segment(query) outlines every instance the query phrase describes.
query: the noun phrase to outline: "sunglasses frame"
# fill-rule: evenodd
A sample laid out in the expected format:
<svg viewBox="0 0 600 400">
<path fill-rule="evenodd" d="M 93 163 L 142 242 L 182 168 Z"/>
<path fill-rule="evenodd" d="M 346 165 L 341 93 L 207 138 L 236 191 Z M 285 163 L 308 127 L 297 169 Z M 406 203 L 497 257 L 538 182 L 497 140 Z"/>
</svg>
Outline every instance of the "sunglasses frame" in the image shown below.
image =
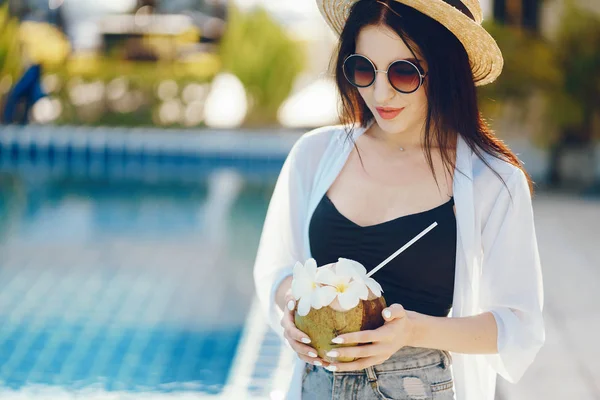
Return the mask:
<svg viewBox="0 0 600 400">
<path fill-rule="evenodd" d="M 391 62 L 388 66 L 386 70 L 378 70 L 373 62 L 367 57 L 359 54 L 353 53 L 346 57 L 342 65 L 343 72 L 345 77 L 350 84 L 358 88 L 366 88 L 372 85 L 375 81 L 377 72 L 382 72 L 386 74 L 388 78 L 389 83 L 396 91 L 401 93 L 408 94 L 412 93 L 416 91 L 423 85 L 424 79 L 427 75 L 428 72 L 422 73 L 418 66 L 410 61 L 402 59 L 396 60 Z M 419 84 L 414 90 L 410 91 L 403 91 L 398 89 L 391 81 L 388 71 L 392 65 L 399 62 L 407 63 L 414 67 L 417 72 L 419 76 Z M 373 68 L 375 72 L 374 76 L 371 82 L 367 85 L 363 86 L 357 85 L 350 80 L 346 72 L 346 61 L 352 57 L 360 57 L 366 59 L 370 63 Z"/>
</svg>

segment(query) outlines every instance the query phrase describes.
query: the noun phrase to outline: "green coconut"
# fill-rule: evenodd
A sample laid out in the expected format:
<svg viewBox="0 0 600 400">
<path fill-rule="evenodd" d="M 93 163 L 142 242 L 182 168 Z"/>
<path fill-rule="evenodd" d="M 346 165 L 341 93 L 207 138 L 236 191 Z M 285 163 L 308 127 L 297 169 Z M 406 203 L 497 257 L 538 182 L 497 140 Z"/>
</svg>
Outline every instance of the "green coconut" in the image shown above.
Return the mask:
<svg viewBox="0 0 600 400">
<path fill-rule="evenodd" d="M 357 306 L 347 311 L 343 310 L 336 299 L 329 305 L 317 310 L 312 308 L 306 316 L 300 316 L 296 309 L 295 316 L 295 324 L 299 330 L 308 335 L 311 340 L 311 346 L 316 350 L 319 357 L 328 362 L 351 362 L 356 358 L 344 357 L 329 358 L 326 353 L 335 348 L 362 345 L 360 344 L 339 344 L 331 343 L 332 339 L 342 334 L 364 330 L 371 330 L 376 329 L 384 325 L 385 321 L 382 316 L 382 310 L 387 307 L 383 295 L 377 297 L 370 289 L 367 300 L 360 300 Z M 335 264 L 329 264 L 318 268 L 330 268 Z"/>
</svg>

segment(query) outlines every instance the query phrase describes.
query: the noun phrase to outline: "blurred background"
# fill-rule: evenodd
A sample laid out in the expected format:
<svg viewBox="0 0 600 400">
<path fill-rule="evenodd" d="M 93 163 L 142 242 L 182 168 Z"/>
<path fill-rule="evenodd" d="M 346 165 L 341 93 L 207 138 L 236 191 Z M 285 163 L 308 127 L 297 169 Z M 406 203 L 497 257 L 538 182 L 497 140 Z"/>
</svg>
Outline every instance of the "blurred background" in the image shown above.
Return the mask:
<svg viewBox="0 0 600 400">
<path fill-rule="evenodd" d="M 293 356 L 267 327 L 255 303 L 252 269 L 259 237 L 274 183 L 288 151 L 301 134 L 313 128 L 337 123 L 337 93 L 326 68 L 336 42 L 312 0 L 0 0 L 0 347 L 0 399 L 180 399 L 282 399 Z M 482 109 L 493 128 L 519 155 L 538 186 L 534 207 L 544 275 L 547 343 L 519 385 L 499 381 L 496 399 L 600 399 L 600 315 L 598 311 L 600 272 L 600 6 L 599 0 L 481 0 L 486 27 L 501 45 L 506 68 L 497 82 L 479 89 Z"/>
</svg>

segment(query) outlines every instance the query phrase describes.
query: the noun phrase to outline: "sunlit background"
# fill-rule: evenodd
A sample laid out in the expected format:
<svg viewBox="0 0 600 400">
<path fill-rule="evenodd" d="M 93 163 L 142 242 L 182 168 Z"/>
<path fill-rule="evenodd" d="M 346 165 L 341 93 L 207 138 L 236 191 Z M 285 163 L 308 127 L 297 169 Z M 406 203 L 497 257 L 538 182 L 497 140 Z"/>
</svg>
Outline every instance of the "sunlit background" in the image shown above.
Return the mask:
<svg viewBox="0 0 600 400">
<path fill-rule="evenodd" d="M 326 69 L 336 42 L 312 0 L 8 0 L 0 1 L 0 253 L 0 399 L 282 399 L 294 355 L 284 348 L 258 313 L 251 273 L 260 233 L 276 177 L 291 146 L 301 134 L 313 128 L 338 123 L 336 89 Z M 538 185 L 534 205 L 545 282 L 547 343 L 519 385 L 499 381 L 497 399 L 600 399 L 600 312 L 600 247 L 600 2 L 596 0 L 482 0 L 486 27 L 498 41 L 507 63 L 498 82 L 480 89 L 481 107 L 494 130 L 517 152 Z"/>
</svg>

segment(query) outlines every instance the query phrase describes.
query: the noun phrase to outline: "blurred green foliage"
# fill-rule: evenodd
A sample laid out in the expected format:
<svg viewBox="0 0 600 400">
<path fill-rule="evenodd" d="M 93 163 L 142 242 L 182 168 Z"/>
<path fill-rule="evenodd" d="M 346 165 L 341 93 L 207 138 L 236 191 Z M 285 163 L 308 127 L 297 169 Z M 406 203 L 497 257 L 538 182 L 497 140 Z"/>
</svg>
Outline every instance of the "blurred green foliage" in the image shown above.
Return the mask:
<svg viewBox="0 0 600 400">
<path fill-rule="evenodd" d="M 504 60 L 504 66 L 501 74 L 493 84 L 483 86 L 479 88 L 482 108 L 486 114 L 496 114 L 501 111 L 505 101 L 510 101 L 522 106 L 526 103 L 529 95 L 536 90 L 548 90 L 557 86 L 561 79 L 561 73 L 555 60 L 554 48 L 551 43 L 528 31 L 514 26 L 502 25 L 494 21 L 484 22 L 485 28 L 495 39 L 502 52 Z"/>
<path fill-rule="evenodd" d="M 291 39 L 283 27 L 263 8 L 257 8 L 245 13 L 231 5 L 228 15 L 227 29 L 216 53 L 196 53 L 174 61 L 160 59 L 156 61 L 130 61 L 118 56 L 109 56 L 96 53 L 75 53 L 70 55 L 64 63 L 44 64 L 44 75 L 57 82 L 56 88 L 50 91 L 50 98 L 60 102 L 61 116 L 52 123 L 59 124 L 110 125 L 131 126 L 158 124 L 169 126 L 181 126 L 181 121 L 160 122 L 160 110 L 167 100 L 182 113 L 186 106 L 181 90 L 190 83 L 209 84 L 220 71 L 231 72 L 240 79 L 248 94 L 249 110 L 245 123 L 249 125 L 262 125 L 277 124 L 277 112 L 281 104 L 289 95 L 296 77 L 304 67 L 304 49 L 302 44 Z M 12 85 L 18 78 L 22 68 L 20 56 L 19 22 L 9 14 L 5 5 L 0 10 L 0 78 L 10 74 Z M 161 82 L 174 81 L 177 87 L 175 95 L 167 99 L 159 98 L 157 89 Z M 117 81 L 126 90 L 121 95 L 124 99 L 111 99 L 111 82 Z M 43 35 L 35 35 L 39 41 L 45 40 Z M 119 102 L 130 104 L 118 108 Z"/>
<path fill-rule="evenodd" d="M 163 102 L 157 93 L 160 82 L 173 81 L 177 88 L 171 99 L 183 107 L 182 94 L 183 88 L 190 83 L 201 84 L 210 82 L 219 69 L 220 64 L 214 55 L 208 55 L 204 61 L 188 65 L 183 62 L 149 62 L 131 61 L 94 55 L 79 55 L 68 60 L 63 66 L 46 69 L 46 76 L 53 75 L 61 82 L 59 90 L 49 94 L 62 102 L 62 114 L 55 123 L 60 124 L 73 124 L 115 126 L 149 126 L 155 124 L 163 126 L 180 126 L 185 125 L 177 121 L 165 122 L 160 120 L 159 115 Z M 77 86 L 91 93 L 101 92 L 101 96 L 78 96 L 86 101 L 74 101 Z M 118 90 L 112 89 L 118 86 Z"/>
<path fill-rule="evenodd" d="M 144 61 L 130 61 L 117 58 L 93 54 L 74 54 L 63 66 L 46 69 L 46 75 L 54 74 L 62 83 L 60 90 L 54 94 L 63 103 L 63 111 L 56 124 L 74 124 L 116 126 L 146 126 L 155 125 L 179 127 L 185 124 L 174 121 L 166 123 L 159 118 L 160 108 L 163 104 L 157 93 L 160 82 L 171 81 L 177 85 L 176 93 L 168 100 L 173 100 L 183 107 L 182 90 L 187 84 L 210 83 L 221 67 L 217 54 L 201 54 L 190 60 L 148 62 Z M 104 95 L 95 101 L 84 104 L 74 104 L 71 92 L 76 85 L 99 84 L 104 88 Z M 112 84 L 118 80 L 123 90 L 111 91 Z M 116 92 L 122 92 L 119 97 Z M 120 108 L 117 104 L 124 104 Z"/>
<path fill-rule="evenodd" d="M 21 61 L 19 43 L 18 38 L 19 24 L 17 19 L 10 16 L 8 8 L 8 3 L 6 3 L 0 7 L 0 78 L 8 75 L 15 79 L 21 70 Z"/>
<path fill-rule="evenodd" d="M 575 6 L 572 0 L 565 2 L 564 16 L 558 29 L 555 47 L 555 56 L 557 65 L 562 73 L 559 85 L 549 91 L 546 100 L 546 120 L 562 129 L 563 134 L 569 135 L 576 141 L 587 142 L 595 137 L 600 139 L 600 132 L 593 132 L 593 121 L 594 115 L 600 116 L 600 17 L 596 14 Z M 595 128 L 600 130 L 600 125 Z"/>
<path fill-rule="evenodd" d="M 542 100 L 541 120 L 534 129 L 534 141 L 545 148 L 563 140 L 566 135 L 577 136 L 580 141 L 590 141 L 593 137 L 593 115 L 600 113 L 600 17 L 577 7 L 571 0 L 566 0 L 564 4 L 564 12 L 554 39 L 544 39 L 540 35 L 517 27 L 502 25 L 492 22 L 484 23 L 485 27 L 496 40 L 503 54 L 505 62 L 503 72 L 494 84 L 484 86 L 479 89 L 480 104 L 484 114 L 493 118 L 501 115 L 507 104 L 511 104 L 513 111 L 518 110 L 516 116 L 524 120 L 531 111 L 533 96 L 540 96 Z"/>
<path fill-rule="evenodd" d="M 251 126 L 277 124 L 277 112 L 282 102 L 289 96 L 296 76 L 303 70 L 305 63 L 305 50 L 302 44 L 291 39 L 284 29 L 262 8 L 258 7 L 246 12 L 242 12 L 231 3 L 228 14 L 228 27 L 221 44 L 220 51 L 224 69 L 238 77 L 246 89 L 249 99 L 249 112 L 244 124 Z"/>
</svg>

